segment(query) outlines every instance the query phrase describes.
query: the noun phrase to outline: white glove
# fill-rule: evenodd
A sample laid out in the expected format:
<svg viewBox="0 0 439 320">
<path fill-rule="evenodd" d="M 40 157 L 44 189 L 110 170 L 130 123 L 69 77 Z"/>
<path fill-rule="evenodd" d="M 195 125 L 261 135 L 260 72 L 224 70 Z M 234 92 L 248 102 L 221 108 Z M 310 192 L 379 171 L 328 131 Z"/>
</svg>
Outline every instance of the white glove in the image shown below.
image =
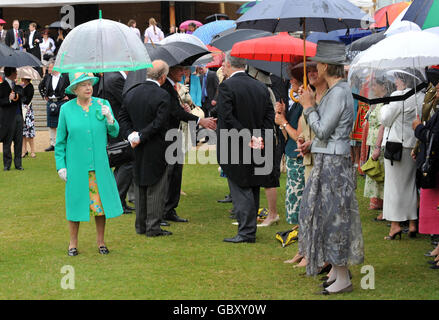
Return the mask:
<svg viewBox="0 0 439 320">
<path fill-rule="evenodd" d="M 109 124 L 113 124 L 114 123 L 114 119 L 110 111 L 110 108 L 108 106 L 103 104 L 101 100 L 98 100 L 98 102 L 101 106 L 101 109 L 102 115 L 106 117 L 107 121 Z"/>
<path fill-rule="evenodd" d="M 128 137 L 128 141 L 131 143 L 136 143 L 140 142 L 140 140 L 139 133 L 137 132 L 132 132 Z"/>
<path fill-rule="evenodd" d="M 65 168 L 61 168 L 63 169 L 58 170 L 58 174 L 60 178 L 66 182 L 67 180 L 67 169 Z"/>
</svg>

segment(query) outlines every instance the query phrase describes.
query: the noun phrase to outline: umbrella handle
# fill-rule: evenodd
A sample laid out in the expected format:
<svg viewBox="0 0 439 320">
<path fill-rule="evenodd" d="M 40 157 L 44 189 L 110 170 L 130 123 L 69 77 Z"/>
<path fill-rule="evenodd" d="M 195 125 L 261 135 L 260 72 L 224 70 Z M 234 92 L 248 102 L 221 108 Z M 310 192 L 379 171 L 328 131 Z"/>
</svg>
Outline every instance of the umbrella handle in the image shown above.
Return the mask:
<svg viewBox="0 0 439 320">
<path fill-rule="evenodd" d="M 303 59 L 304 69 L 303 82 L 304 88 L 306 91 L 307 87 L 307 81 L 306 64 L 306 18 L 304 18 L 303 21 L 303 38 L 304 52 Z"/>
</svg>

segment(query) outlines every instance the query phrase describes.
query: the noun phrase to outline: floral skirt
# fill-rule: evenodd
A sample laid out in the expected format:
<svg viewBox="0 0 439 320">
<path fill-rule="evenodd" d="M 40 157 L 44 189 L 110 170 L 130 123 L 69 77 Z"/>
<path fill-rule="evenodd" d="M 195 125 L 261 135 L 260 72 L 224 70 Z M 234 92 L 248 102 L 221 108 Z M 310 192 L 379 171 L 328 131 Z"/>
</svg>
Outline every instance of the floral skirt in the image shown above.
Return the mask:
<svg viewBox="0 0 439 320">
<path fill-rule="evenodd" d="M 25 109 L 27 110 L 25 115 L 23 129 L 23 136 L 26 138 L 34 138 L 36 134 L 35 131 L 35 125 L 34 112 L 31 104 Z M 24 105 L 23 108 L 25 108 Z"/>
<path fill-rule="evenodd" d="M 99 194 L 96 177 L 95 171 L 89 171 L 88 176 L 89 174 L 89 186 L 90 208 L 90 215 L 93 216 L 103 216 L 105 215 L 103 209 L 103 208 Z"/>
<path fill-rule="evenodd" d="M 293 158 L 286 156 L 287 177 L 285 202 L 286 206 L 286 221 L 290 224 L 298 224 L 298 219 L 300 208 L 300 204 L 302 196 L 303 191 L 305 186 L 305 177 L 304 172 L 305 168 L 303 164 L 303 158 Z"/>
<path fill-rule="evenodd" d="M 314 166 L 305 187 L 301 201 L 299 217 L 299 252 L 307 258 L 307 275 L 316 275 L 326 262 L 339 266 L 347 266 L 353 264 L 361 264 L 364 259 L 363 239 L 361 223 L 355 191 L 355 184 L 353 180 L 353 168 L 350 156 L 321 154 L 314 154 Z"/>
</svg>

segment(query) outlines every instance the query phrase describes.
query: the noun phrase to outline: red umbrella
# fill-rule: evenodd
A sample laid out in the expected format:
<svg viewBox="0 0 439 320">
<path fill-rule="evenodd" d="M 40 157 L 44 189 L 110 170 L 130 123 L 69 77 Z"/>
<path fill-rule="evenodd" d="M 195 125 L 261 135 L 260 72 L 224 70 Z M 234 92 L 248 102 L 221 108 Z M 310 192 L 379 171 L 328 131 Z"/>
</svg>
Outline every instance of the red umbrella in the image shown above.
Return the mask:
<svg viewBox="0 0 439 320">
<path fill-rule="evenodd" d="M 253 39 L 240 42 L 234 44 L 231 53 L 232 56 L 253 60 L 260 60 L 278 62 L 286 62 L 294 64 L 299 62 L 306 57 L 310 57 L 315 56 L 317 48 L 317 44 L 293 37 L 286 32 L 281 32 L 278 35 L 267 37 Z M 306 72 L 304 72 L 304 83 L 306 83 Z M 304 69 L 307 67 L 304 64 Z"/>
<path fill-rule="evenodd" d="M 211 54 L 213 61 L 212 61 L 205 66 L 208 68 L 218 68 L 222 66 L 224 55 L 222 51 L 215 47 L 208 45 L 207 46 L 208 50 L 212 53 Z"/>
<path fill-rule="evenodd" d="M 2 19 L 0 19 L 0 24 L 6 24 L 6 21 Z"/>
<path fill-rule="evenodd" d="M 380 9 L 375 13 L 374 17 L 375 23 L 371 25 L 371 28 L 379 28 L 386 27 L 388 23 L 389 27 L 393 22 L 403 10 L 407 8 L 411 3 L 412 2 L 400 2 L 398 3 L 392 4 L 384 7 Z"/>
</svg>

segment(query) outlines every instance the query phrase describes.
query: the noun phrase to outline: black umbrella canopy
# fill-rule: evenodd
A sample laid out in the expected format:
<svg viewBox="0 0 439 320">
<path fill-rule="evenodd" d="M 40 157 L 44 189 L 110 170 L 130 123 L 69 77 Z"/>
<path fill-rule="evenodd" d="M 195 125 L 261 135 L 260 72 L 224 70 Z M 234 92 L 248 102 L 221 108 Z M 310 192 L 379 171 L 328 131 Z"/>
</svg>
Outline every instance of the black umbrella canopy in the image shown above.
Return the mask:
<svg viewBox="0 0 439 320">
<path fill-rule="evenodd" d="M 159 59 L 163 60 L 170 66 L 180 65 L 187 66 L 191 65 L 199 58 L 210 53 L 210 52 L 199 46 L 190 43 L 174 41 L 163 45 L 157 44 L 144 44 L 152 61 Z M 146 69 L 141 69 L 133 72 L 129 72 L 124 86 L 123 93 L 124 94 L 131 88 L 136 85 L 145 81 L 146 79 Z"/>
<path fill-rule="evenodd" d="M 170 66 L 174 66 L 178 64 L 185 65 L 189 66 L 190 65 L 199 58 L 205 55 L 211 53 L 207 50 L 206 50 L 199 46 L 194 45 L 190 43 L 184 42 L 172 42 L 162 45 L 156 44 L 154 45 L 149 43 L 145 45 L 149 55 L 152 61 L 159 59 L 163 60 Z"/>
<path fill-rule="evenodd" d="M 223 51 L 228 51 L 232 49 L 233 45 L 237 42 L 258 38 L 270 36 L 273 36 L 273 34 L 269 32 L 261 30 L 249 29 L 240 29 L 236 30 L 235 28 L 232 28 L 222 32 L 215 36 L 210 44 L 211 45 Z"/>
<path fill-rule="evenodd" d="M 379 33 L 374 33 L 365 37 L 359 39 L 351 43 L 351 44 L 349 48 L 350 51 L 363 51 L 367 49 L 385 38 L 384 32 L 377 32 Z"/>
<path fill-rule="evenodd" d="M 257 29 L 272 32 L 290 32 L 303 30 L 305 21 L 306 31 L 314 31 L 327 32 L 340 29 L 361 27 L 366 29 L 370 23 L 375 22 L 372 18 L 355 5 L 346 0 L 270 0 L 258 2 L 254 7 L 239 18 L 236 22 L 238 29 Z"/>
<path fill-rule="evenodd" d="M 5 45 L 0 43 L 0 58 L 4 56 L 8 56 L 15 53 L 15 50 L 14 50 L 8 46 Z"/>
<path fill-rule="evenodd" d="M 17 68 L 26 66 L 37 67 L 42 65 L 41 61 L 31 54 L 21 51 L 17 51 L 11 50 L 14 51 L 10 54 L 2 55 L 1 52 L 2 49 L 0 49 L 0 66 L 9 67 L 13 67 Z"/>
</svg>

